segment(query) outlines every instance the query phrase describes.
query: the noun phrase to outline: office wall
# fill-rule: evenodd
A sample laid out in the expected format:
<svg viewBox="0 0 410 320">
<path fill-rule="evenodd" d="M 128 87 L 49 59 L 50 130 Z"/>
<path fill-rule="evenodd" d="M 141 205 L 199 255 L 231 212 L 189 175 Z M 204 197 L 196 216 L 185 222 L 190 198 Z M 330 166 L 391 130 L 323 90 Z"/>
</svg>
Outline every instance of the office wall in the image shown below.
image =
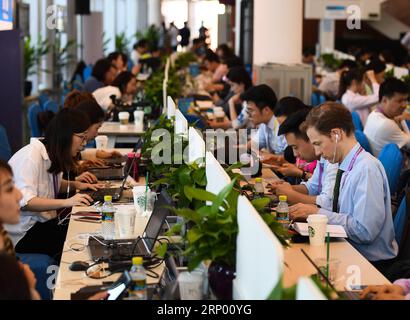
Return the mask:
<svg viewBox="0 0 410 320">
<path fill-rule="evenodd" d="M 4 126 L 7 132 L 12 152 L 15 152 L 22 147 L 23 141 L 23 128 L 22 124 L 23 120 L 22 107 L 23 103 L 22 98 L 22 80 L 20 40 L 20 30 L 12 30 L 10 31 L 1 31 L 0 34 L 0 92 L 0 124 Z"/>
</svg>

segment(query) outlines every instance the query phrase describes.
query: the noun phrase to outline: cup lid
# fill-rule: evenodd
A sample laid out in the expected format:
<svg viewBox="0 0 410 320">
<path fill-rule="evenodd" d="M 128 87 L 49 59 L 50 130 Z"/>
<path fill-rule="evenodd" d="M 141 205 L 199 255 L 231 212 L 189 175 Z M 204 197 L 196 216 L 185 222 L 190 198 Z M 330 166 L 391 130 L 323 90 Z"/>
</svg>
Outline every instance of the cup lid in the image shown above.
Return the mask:
<svg viewBox="0 0 410 320">
<path fill-rule="evenodd" d="M 328 217 L 325 215 L 317 214 L 313 214 L 315 215 L 310 215 L 307 219 L 308 222 L 326 222 L 328 221 Z"/>
</svg>

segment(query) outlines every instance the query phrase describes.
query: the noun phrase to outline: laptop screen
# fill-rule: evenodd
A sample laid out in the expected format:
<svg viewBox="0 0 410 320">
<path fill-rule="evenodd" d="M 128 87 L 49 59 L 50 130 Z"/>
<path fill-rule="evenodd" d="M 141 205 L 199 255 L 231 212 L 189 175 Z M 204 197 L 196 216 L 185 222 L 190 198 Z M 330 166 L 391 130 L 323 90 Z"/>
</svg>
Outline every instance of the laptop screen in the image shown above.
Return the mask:
<svg viewBox="0 0 410 320">
<path fill-rule="evenodd" d="M 147 224 L 146 228 L 144 232 L 143 238 L 146 238 L 145 242 L 149 250 L 152 251 L 156 240 L 159 235 L 162 226 L 166 218 L 170 214 L 170 210 L 165 206 L 172 206 L 172 199 L 166 191 L 162 191 L 156 203 L 152 214 Z"/>
</svg>

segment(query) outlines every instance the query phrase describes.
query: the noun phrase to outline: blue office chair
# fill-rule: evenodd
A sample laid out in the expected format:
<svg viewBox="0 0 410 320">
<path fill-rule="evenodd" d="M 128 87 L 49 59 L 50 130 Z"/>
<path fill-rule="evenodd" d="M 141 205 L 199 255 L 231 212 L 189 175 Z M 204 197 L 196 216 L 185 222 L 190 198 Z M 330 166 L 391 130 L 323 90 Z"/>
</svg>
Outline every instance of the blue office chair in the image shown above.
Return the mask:
<svg viewBox="0 0 410 320">
<path fill-rule="evenodd" d="M 35 276 L 37 280 L 36 289 L 40 295 L 43 300 L 51 300 L 52 294 L 50 288 L 47 287 L 48 278 L 52 276 L 56 276 L 55 269 L 53 274 L 52 270 L 48 270 L 49 266 L 56 265 L 56 263 L 52 258 L 47 255 L 41 254 L 34 254 L 28 253 L 20 254 L 22 253 L 17 253 L 18 258 L 25 264 L 29 265 Z"/>
<path fill-rule="evenodd" d="M 353 111 L 352 113 L 352 117 L 353 123 L 357 131 L 358 130 L 363 131 L 363 125 L 359 115 L 357 112 Z"/>
<path fill-rule="evenodd" d="M 391 195 L 396 192 L 399 178 L 403 163 L 403 156 L 400 150 L 396 144 L 387 144 L 383 149 L 380 154 L 378 159 L 380 160 L 384 167 L 386 172 L 389 183 Z"/>
<path fill-rule="evenodd" d="M 37 104 L 33 104 L 29 107 L 28 114 L 28 120 L 31 131 L 31 137 L 41 137 L 41 132 L 38 120 L 38 114 L 42 111 L 41 107 Z"/>
<path fill-rule="evenodd" d="M 87 81 L 90 76 L 91 78 L 93 66 L 92 65 L 88 65 L 83 71 L 83 75 L 84 81 L 85 82 Z"/>
<path fill-rule="evenodd" d="M 48 102 L 50 99 L 49 95 L 45 93 L 41 93 L 38 99 L 39 100 L 39 104 L 41 108 L 44 112 L 45 109 L 45 105 L 47 101 Z"/>
<path fill-rule="evenodd" d="M 311 97 L 311 105 L 314 107 L 318 106 L 326 102 L 326 97 L 320 93 L 314 92 Z"/>
<path fill-rule="evenodd" d="M 394 223 L 395 237 L 398 244 L 400 246 L 406 221 L 407 211 L 406 196 L 405 196 L 402 201 L 398 209 L 394 219 Z"/>
<path fill-rule="evenodd" d="M 373 155 L 370 144 L 367 138 L 363 132 L 364 131 L 356 130 L 355 132 L 355 136 L 358 141 L 363 148 L 368 152 Z"/>
<path fill-rule="evenodd" d="M 46 102 L 44 106 L 44 111 L 50 111 L 54 113 L 55 114 L 57 114 L 59 110 L 58 104 L 54 101 L 52 100 L 50 100 Z"/>
<path fill-rule="evenodd" d="M 0 125 L 0 159 L 7 161 L 10 159 L 12 154 L 8 138 L 7 133 L 4 127 Z"/>
</svg>

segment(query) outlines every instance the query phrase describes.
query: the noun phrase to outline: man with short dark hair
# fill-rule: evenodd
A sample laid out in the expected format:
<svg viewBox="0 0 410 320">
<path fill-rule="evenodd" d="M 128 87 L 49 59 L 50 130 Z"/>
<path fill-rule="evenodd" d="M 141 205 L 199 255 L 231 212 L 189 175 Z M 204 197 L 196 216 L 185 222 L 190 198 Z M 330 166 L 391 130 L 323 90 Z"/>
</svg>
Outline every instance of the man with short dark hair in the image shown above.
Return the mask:
<svg viewBox="0 0 410 320">
<path fill-rule="evenodd" d="M 279 123 L 274 115 L 274 111 L 278 100 L 274 91 L 268 85 L 260 85 L 251 88 L 241 96 L 241 101 L 246 101 L 250 120 L 255 127 L 259 127 L 257 135 L 252 138 L 253 144 L 257 144 L 260 150 L 265 149 L 266 153 L 262 157 L 262 161 L 273 162 L 277 161 L 279 159 L 278 155 L 282 155 L 287 146 L 284 137 L 278 135 L 279 127 Z"/>
<path fill-rule="evenodd" d="M 364 131 L 365 134 L 368 139 L 374 155 L 378 157 L 384 146 L 391 143 L 397 144 L 399 148 L 410 148 L 410 134 L 407 125 L 402 118 L 408 103 L 409 93 L 409 86 L 404 82 L 395 78 L 391 78 L 382 83 L 379 93 L 379 99 L 380 103 L 376 110 L 369 115 Z"/>
<path fill-rule="evenodd" d="M 301 110 L 289 116 L 280 127 L 279 131 L 279 135 L 285 135 L 288 146 L 293 148 L 294 156 L 309 163 L 318 160 L 316 168 L 312 176 L 307 179 L 307 172 L 296 167 L 299 172 L 299 176 L 304 181 L 299 185 L 293 185 L 283 182 L 274 183 L 272 186 L 277 195 L 287 195 L 289 203 L 294 204 L 299 203 L 314 204 L 326 209 L 332 209 L 333 192 L 338 165 L 329 163 L 328 161 L 316 155 L 313 145 L 309 141 L 304 125 L 306 118 L 310 110 Z M 284 164 L 285 167 L 295 166 L 291 164 Z"/>
<path fill-rule="evenodd" d="M 101 59 L 96 62 L 93 68 L 91 77 L 85 82 L 84 86 L 84 90 L 87 92 L 92 93 L 98 89 L 106 86 L 111 85 L 117 74 L 117 68 L 107 59 Z"/>
<path fill-rule="evenodd" d="M 337 103 L 326 103 L 319 107 L 312 109 L 306 120 L 307 134 L 315 149 L 316 155 L 321 156 L 331 163 L 339 164 L 333 195 L 332 210 L 320 209 L 316 206 L 303 204 L 298 204 L 290 208 L 290 219 L 306 219 L 309 215 L 320 214 L 327 216 L 329 224 L 339 225 L 343 226 L 348 236 L 348 241 L 382 273 L 391 265 L 398 252 L 398 247 L 395 237 L 392 215 L 389 183 L 383 165 L 375 158 L 364 150 L 357 141 L 354 134 L 354 127 L 351 114 L 345 106 Z"/>
</svg>

